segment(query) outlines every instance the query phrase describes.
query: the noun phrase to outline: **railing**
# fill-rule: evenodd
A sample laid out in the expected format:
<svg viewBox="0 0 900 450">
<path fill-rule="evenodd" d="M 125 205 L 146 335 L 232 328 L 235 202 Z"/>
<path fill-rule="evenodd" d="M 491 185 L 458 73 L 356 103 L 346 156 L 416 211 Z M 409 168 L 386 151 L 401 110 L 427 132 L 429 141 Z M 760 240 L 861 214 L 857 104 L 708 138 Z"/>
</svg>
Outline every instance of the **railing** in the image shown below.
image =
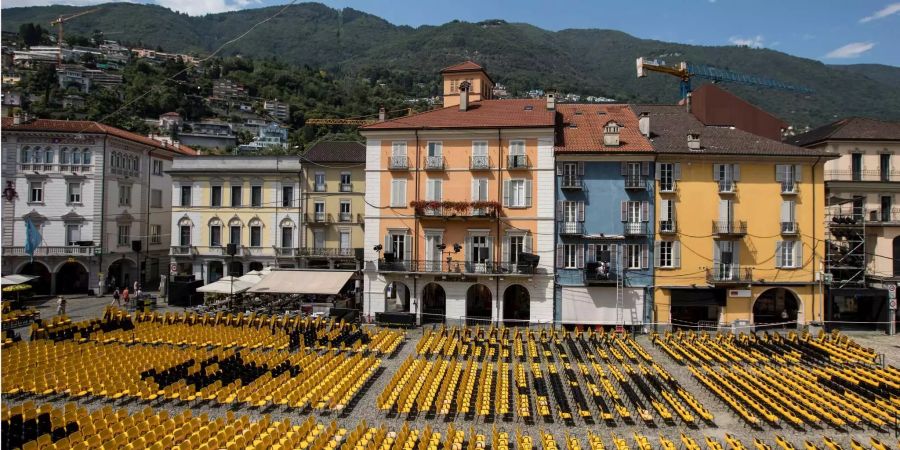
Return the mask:
<svg viewBox="0 0 900 450">
<path fill-rule="evenodd" d="M 266 247 L 250 246 L 245 248 L 247 256 L 262 256 L 272 254 L 271 248 Z"/>
<path fill-rule="evenodd" d="M 342 222 L 351 222 L 352 220 L 352 213 L 348 212 L 340 212 L 339 215 L 339 221 Z"/>
<path fill-rule="evenodd" d="M 226 255 L 226 247 L 220 245 L 216 246 L 198 247 L 199 254 L 204 255 L 217 256 Z"/>
<path fill-rule="evenodd" d="M 307 223 L 312 224 L 325 224 L 331 222 L 331 215 L 327 213 L 323 212 L 315 212 L 306 214 Z"/>
<path fill-rule="evenodd" d="M 18 165 L 21 172 L 56 172 L 63 173 L 68 172 L 72 173 L 85 172 L 92 172 L 92 165 L 64 164 L 42 163 L 24 163 Z M 130 174 L 137 176 L 137 172 L 131 173 Z"/>
<path fill-rule="evenodd" d="M 723 180 L 718 180 L 718 185 L 719 193 L 735 193 L 735 184 L 733 180 Z"/>
<path fill-rule="evenodd" d="M 94 255 L 96 246 L 38 246 L 34 252 L 34 256 L 89 256 Z M 11 246 L 3 248 L 3 255 L 8 256 L 28 256 L 24 246 Z"/>
<path fill-rule="evenodd" d="M 507 169 L 527 169 L 529 165 L 527 155 L 508 155 Z"/>
<path fill-rule="evenodd" d="M 677 232 L 677 225 L 676 221 L 672 220 L 666 221 L 659 221 L 659 234 L 673 234 Z"/>
<path fill-rule="evenodd" d="M 799 186 L 797 182 L 793 181 L 781 181 L 781 194 L 797 194 Z"/>
<path fill-rule="evenodd" d="M 433 260 L 399 260 L 387 261 L 381 258 L 378 262 L 378 272 L 404 272 L 437 273 L 468 275 L 486 274 L 491 275 L 531 275 L 535 273 L 535 267 L 529 264 L 522 264 L 514 261 L 500 262 L 485 261 L 485 262 Z"/>
<path fill-rule="evenodd" d="M 405 170 L 409 168 L 409 160 L 407 156 L 391 156 L 389 162 L 389 169 L 394 170 Z"/>
<path fill-rule="evenodd" d="M 170 255 L 175 256 L 194 256 L 197 252 L 196 247 L 192 246 L 172 246 L 170 251 Z"/>
<path fill-rule="evenodd" d="M 341 183 L 340 186 L 340 192 L 352 192 L 352 184 L 350 183 Z"/>
<path fill-rule="evenodd" d="M 488 156 L 471 156 L 470 161 L 470 168 L 473 170 L 486 170 L 491 168 L 490 160 Z"/>
<path fill-rule="evenodd" d="M 443 170 L 445 163 L 443 156 L 427 156 L 425 162 L 425 170 Z"/>
<path fill-rule="evenodd" d="M 320 184 L 318 183 L 314 185 L 314 192 L 326 192 L 327 188 L 327 184 L 326 183 L 322 183 Z"/>
<path fill-rule="evenodd" d="M 900 171 L 884 171 L 877 169 L 855 171 L 851 170 L 830 170 L 825 172 L 825 181 L 900 181 Z"/>
<path fill-rule="evenodd" d="M 584 275 L 584 279 L 586 283 L 592 284 L 615 283 L 618 275 L 618 268 L 610 262 L 601 261 L 599 262 L 589 262 L 585 264 Z"/>
<path fill-rule="evenodd" d="M 291 257 L 295 257 L 299 255 L 299 250 L 301 249 L 290 247 L 274 247 L 276 256 Z"/>
<path fill-rule="evenodd" d="M 879 209 L 869 211 L 869 216 L 866 222 L 869 225 L 876 225 L 882 223 L 900 222 L 900 209 L 893 208 L 889 210 Z"/>
<path fill-rule="evenodd" d="M 750 283 L 752 280 L 752 268 L 742 266 L 735 264 L 716 264 L 711 268 L 706 269 L 707 282 L 712 284 L 719 283 Z"/>
<path fill-rule="evenodd" d="M 558 233 L 561 235 L 580 235 L 584 234 L 584 222 L 578 221 L 561 221 L 557 223 L 558 229 Z"/>
<path fill-rule="evenodd" d="M 658 183 L 660 192 L 665 193 L 672 193 L 676 192 L 677 184 L 675 180 L 662 180 Z"/>
<path fill-rule="evenodd" d="M 790 235 L 794 235 L 799 234 L 799 228 L 797 222 L 781 222 L 781 234 Z"/>
<path fill-rule="evenodd" d="M 299 249 L 299 256 L 304 257 L 338 257 L 342 258 L 351 257 L 355 257 L 355 248 L 350 248 L 316 247 L 305 247 Z"/>
<path fill-rule="evenodd" d="M 716 235 L 747 235 L 747 221 L 712 221 L 712 232 Z"/>
<path fill-rule="evenodd" d="M 647 180 L 645 176 L 639 175 L 626 175 L 624 182 L 625 184 L 625 189 L 646 189 L 647 185 Z"/>
<path fill-rule="evenodd" d="M 464 209 L 452 208 L 445 208 L 438 205 L 433 207 L 423 207 L 415 208 L 415 214 L 418 216 L 430 217 L 449 218 L 495 218 L 497 214 L 496 208 L 492 207 L 475 208 L 470 206 Z"/>
<path fill-rule="evenodd" d="M 561 182 L 561 189 L 583 189 L 583 177 L 578 175 L 563 175 Z"/>
<path fill-rule="evenodd" d="M 644 235 L 648 234 L 648 222 L 623 222 L 623 235 L 629 236 Z"/>
</svg>

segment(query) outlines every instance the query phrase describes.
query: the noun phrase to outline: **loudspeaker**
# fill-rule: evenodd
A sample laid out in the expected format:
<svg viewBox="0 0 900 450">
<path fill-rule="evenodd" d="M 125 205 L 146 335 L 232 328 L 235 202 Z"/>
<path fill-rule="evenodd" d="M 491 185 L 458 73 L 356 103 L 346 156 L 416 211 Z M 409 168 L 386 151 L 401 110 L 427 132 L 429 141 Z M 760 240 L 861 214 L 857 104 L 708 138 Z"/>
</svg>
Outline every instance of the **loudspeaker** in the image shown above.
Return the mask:
<svg viewBox="0 0 900 450">
<path fill-rule="evenodd" d="M 361 261 L 364 259 L 364 249 L 362 248 L 355 248 L 354 251 L 355 259 Z"/>
<path fill-rule="evenodd" d="M 232 243 L 228 243 L 227 246 L 226 252 L 229 256 L 233 256 L 237 254 L 237 244 Z"/>
<path fill-rule="evenodd" d="M 134 252 L 141 252 L 142 248 L 142 241 L 140 240 L 132 240 L 131 243 L 131 247 Z"/>
<path fill-rule="evenodd" d="M 395 258 L 395 256 L 393 252 L 384 252 L 383 257 L 384 261 L 388 263 L 394 262 Z"/>
</svg>

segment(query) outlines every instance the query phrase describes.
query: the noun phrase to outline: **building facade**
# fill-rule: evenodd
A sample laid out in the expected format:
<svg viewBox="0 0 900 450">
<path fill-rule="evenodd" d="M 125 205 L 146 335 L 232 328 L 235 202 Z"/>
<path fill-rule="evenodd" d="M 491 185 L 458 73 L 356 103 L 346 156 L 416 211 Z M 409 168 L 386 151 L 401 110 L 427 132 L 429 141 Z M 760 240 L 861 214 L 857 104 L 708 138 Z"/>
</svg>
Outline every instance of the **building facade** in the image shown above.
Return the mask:
<svg viewBox="0 0 900 450">
<path fill-rule="evenodd" d="M 318 142 L 303 155 L 302 179 L 303 234 L 297 258 L 301 267 L 358 269 L 364 240 L 365 184 L 365 145 L 357 142 Z"/>
<path fill-rule="evenodd" d="M 900 173 L 895 163 L 900 147 L 900 123 L 861 118 L 846 118 L 791 138 L 790 142 L 808 148 L 831 152 L 840 156 L 825 163 L 825 185 L 828 202 L 826 207 L 827 255 L 826 268 L 830 275 L 825 313 L 825 321 L 842 322 L 844 327 L 854 323 L 867 328 L 887 328 L 888 317 L 898 320 L 896 310 L 890 312 L 887 287 L 900 281 L 900 222 Z"/>
<path fill-rule="evenodd" d="M 556 149 L 556 266 L 557 278 L 556 303 L 556 321 L 571 325 L 637 325 L 651 321 L 653 267 L 654 199 L 654 153 L 650 142 L 640 132 L 637 117 L 627 105 L 564 104 L 557 106 L 563 118 Z"/>
<path fill-rule="evenodd" d="M 297 156 L 199 156 L 192 158 L 176 158 L 168 172 L 172 178 L 170 190 L 172 202 L 170 251 L 176 275 L 193 275 L 195 279 L 209 283 L 229 274 L 240 276 L 247 272 L 268 267 L 296 267 L 301 223 L 301 166 Z M 229 255 L 228 244 L 234 244 L 235 254 Z"/>
<path fill-rule="evenodd" d="M 503 321 L 510 324 L 545 323 L 553 321 L 554 251 L 554 140 L 557 115 L 554 100 L 469 100 L 469 87 L 493 85 L 484 70 L 470 62 L 476 69 L 465 72 L 466 79 L 452 89 L 445 69 L 444 102 L 448 107 L 362 127 L 361 132 L 366 137 L 365 290 L 362 300 L 366 316 L 384 312 L 413 314 L 418 322 L 482 323 Z"/>
<path fill-rule="evenodd" d="M 168 265 L 168 237 L 170 233 L 170 211 L 171 180 L 167 172 L 175 155 L 190 158 L 195 152 L 187 147 L 172 147 L 145 137 L 94 122 L 50 120 L 23 120 L 4 117 L 2 139 L 4 196 L 2 237 L 3 241 L 3 272 L 29 274 L 41 277 L 34 284 L 36 292 L 44 294 L 68 294 L 94 292 L 116 286 L 126 286 L 139 279 L 146 288 L 155 288 Z M 26 253 L 26 224 L 29 220 L 41 235 L 41 243 L 32 257 Z"/>
<path fill-rule="evenodd" d="M 820 150 L 806 149 L 767 139 L 730 127 L 705 126 L 682 106 L 632 105 L 633 109 L 646 121 L 646 130 L 657 153 L 656 170 L 656 216 L 654 322 L 683 326 L 764 326 L 786 322 L 802 324 L 823 319 L 823 297 L 817 274 L 824 259 L 824 166 L 830 155 Z"/>
</svg>

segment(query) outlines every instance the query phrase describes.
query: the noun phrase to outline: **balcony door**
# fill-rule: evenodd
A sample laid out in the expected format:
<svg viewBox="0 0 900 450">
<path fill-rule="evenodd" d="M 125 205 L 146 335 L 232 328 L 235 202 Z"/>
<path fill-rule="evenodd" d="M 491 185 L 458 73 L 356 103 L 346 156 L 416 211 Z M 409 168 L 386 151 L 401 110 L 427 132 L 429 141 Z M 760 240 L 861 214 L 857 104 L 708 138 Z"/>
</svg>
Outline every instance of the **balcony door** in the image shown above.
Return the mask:
<svg viewBox="0 0 900 450">
<path fill-rule="evenodd" d="M 731 280 L 736 278 L 738 273 L 739 260 L 738 255 L 738 248 L 735 241 L 718 240 L 713 242 L 715 246 L 714 253 L 714 263 L 717 280 Z"/>
<path fill-rule="evenodd" d="M 324 250 L 325 246 L 325 230 L 313 230 L 313 236 L 314 248 L 319 251 Z"/>
<path fill-rule="evenodd" d="M 443 234 L 426 232 L 425 239 L 425 247 L 426 271 L 441 271 L 442 254 L 441 250 L 437 248 L 443 241 Z"/>
<path fill-rule="evenodd" d="M 468 263 L 468 271 L 479 273 L 486 273 L 491 257 L 492 238 L 487 235 L 480 235 L 472 235 L 467 238 L 467 247 L 466 251 Z"/>
</svg>

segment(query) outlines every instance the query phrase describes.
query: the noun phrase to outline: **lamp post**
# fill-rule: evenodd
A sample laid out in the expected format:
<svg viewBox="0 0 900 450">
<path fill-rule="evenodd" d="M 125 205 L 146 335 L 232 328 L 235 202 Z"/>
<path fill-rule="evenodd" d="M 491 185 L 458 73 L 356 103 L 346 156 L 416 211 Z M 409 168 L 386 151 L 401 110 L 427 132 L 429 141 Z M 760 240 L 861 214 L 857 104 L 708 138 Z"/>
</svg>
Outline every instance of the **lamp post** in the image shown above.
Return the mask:
<svg viewBox="0 0 900 450">
<path fill-rule="evenodd" d="M 230 289 L 229 302 L 233 307 L 233 293 L 234 273 L 233 268 L 234 258 L 237 252 L 237 244 L 233 243 L 229 243 L 227 246 L 227 254 L 232 258 L 228 267 L 228 272 L 230 279 Z"/>
</svg>

